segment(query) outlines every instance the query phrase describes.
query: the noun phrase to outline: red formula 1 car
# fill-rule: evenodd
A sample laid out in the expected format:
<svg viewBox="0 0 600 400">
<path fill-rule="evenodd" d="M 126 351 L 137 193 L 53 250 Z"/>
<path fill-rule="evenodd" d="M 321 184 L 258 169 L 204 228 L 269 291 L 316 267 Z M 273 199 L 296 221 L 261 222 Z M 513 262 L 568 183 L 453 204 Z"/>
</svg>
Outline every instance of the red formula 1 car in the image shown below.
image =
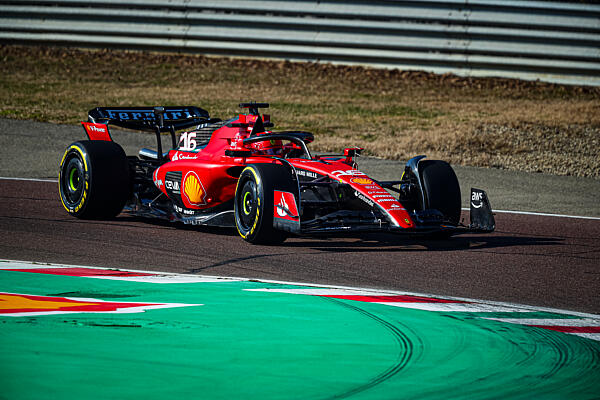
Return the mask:
<svg viewBox="0 0 600 400">
<path fill-rule="evenodd" d="M 341 232 L 384 231 L 415 235 L 446 236 L 463 232 L 492 232 L 495 224 L 485 191 L 471 189 L 471 225 L 460 224 L 461 204 L 460 188 L 454 172 L 447 162 L 427 160 L 420 156 L 410 159 L 396 181 L 377 181 L 356 168 L 355 160 L 361 148 L 345 148 L 343 155 L 311 155 L 307 146 L 314 138 L 311 133 L 300 131 L 271 132 L 270 116 L 259 114 L 259 109 L 268 107 L 267 103 L 244 103 L 239 106 L 248 109 L 247 113 L 226 121 L 210 118 L 208 112 L 196 107 L 159 107 L 95 108 L 89 112 L 89 122 L 82 122 L 89 140 L 72 143 L 66 150 L 60 164 L 59 179 L 60 196 L 65 209 L 74 216 L 88 219 L 111 218 L 123 211 L 138 216 L 163 218 L 188 224 L 235 226 L 242 238 L 251 243 L 272 244 L 281 242 L 290 235 L 332 234 Z M 157 138 L 157 150 L 141 149 L 137 156 L 127 156 L 119 145 L 111 140 L 108 124 L 130 129 L 154 131 Z M 163 153 L 161 137 L 170 132 L 173 149 Z"/>
</svg>

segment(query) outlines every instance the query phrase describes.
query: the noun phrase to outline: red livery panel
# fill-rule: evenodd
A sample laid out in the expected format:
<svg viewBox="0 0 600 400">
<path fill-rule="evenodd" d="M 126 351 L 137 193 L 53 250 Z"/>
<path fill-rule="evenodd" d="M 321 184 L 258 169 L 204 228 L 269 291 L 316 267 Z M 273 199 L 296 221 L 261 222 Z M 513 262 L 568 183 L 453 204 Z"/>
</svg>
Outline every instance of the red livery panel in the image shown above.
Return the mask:
<svg viewBox="0 0 600 400">
<path fill-rule="evenodd" d="M 82 122 L 84 129 L 90 140 L 112 141 L 107 124 L 94 123 L 86 122 Z"/>
</svg>

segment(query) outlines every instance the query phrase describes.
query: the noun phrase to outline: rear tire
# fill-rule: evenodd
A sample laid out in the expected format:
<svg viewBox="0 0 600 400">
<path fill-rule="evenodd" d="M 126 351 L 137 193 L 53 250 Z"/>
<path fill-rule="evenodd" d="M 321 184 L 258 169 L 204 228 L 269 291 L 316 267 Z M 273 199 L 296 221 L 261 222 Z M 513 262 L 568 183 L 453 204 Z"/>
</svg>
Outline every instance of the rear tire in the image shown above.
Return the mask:
<svg viewBox="0 0 600 400">
<path fill-rule="evenodd" d="M 66 150 L 59 167 L 59 191 L 62 203 L 68 213 L 82 219 L 101 219 L 114 217 L 121 212 L 130 192 L 129 168 L 126 155 L 121 146 L 113 142 L 105 141 L 81 141 L 71 144 Z"/>
<path fill-rule="evenodd" d="M 461 196 L 459 183 L 455 173 L 451 166 L 446 161 L 432 160 L 424 160 L 419 163 L 419 169 L 425 193 L 427 208 L 439 210 L 444 216 L 447 221 L 455 225 L 459 224 L 461 213 Z"/>
<path fill-rule="evenodd" d="M 294 192 L 291 175 L 285 166 L 277 164 L 250 164 L 241 173 L 237 184 L 234 205 L 234 211 L 236 227 L 241 237 L 248 242 L 254 244 L 281 244 L 287 237 L 286 232 L 278 230 L 273 227 L 274 205 L 274 190 L 281 190 Z"/>
</svg>

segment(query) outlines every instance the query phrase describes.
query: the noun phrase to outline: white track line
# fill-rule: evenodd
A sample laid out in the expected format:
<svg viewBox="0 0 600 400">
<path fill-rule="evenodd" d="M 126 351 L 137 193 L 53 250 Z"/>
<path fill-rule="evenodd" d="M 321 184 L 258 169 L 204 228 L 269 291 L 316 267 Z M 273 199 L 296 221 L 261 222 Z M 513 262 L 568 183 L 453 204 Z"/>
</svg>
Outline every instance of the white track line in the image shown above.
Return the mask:
<svg viewBox="0 0 600 400">
<path fill-rule="evenodd" d="M 135 282 L 158 283 L 168 284 L 177 283 L 220 283 L 226 281 L 244 281 L 247 279 L 237 279 L 217 277 L 187 274 L 180 274 L 153 272 L 134 271 L 130 270 L 118 269 L 118 271 L 145 273 L 151 275 L 139 276 L 114 276 L 92 275 L 82 275 L 81 277 L 101 279 L 126 281 Z M 0 270 L 13 269 L 30 270 L 50 268 L 62 269 L 75 268 L 81 268 L 103 270 L 110 270 L 110 268 L 79 266 L 53 264 L 35 263 L 5 260 L 0 260 Z"/>
<path fill-rule="evenodd" d="M 481 317 L 484 319 L 492 320 L 507 323 L 525 325 L 557 326 L 572 327 L 600 326 L 600 319 L 589 318 L 577 319 L 550 319 L 542 318 L 538 319 L 516 318 L 491 318 Z"/>
<path fill-rule="evenodd" d="M 376 302 L 383 305 L 427 311 L 442 312 L 453 312 L 490 313 L 507 312 L 516 313 L 514 312 L 524 313 L 533 312 L 533 310 L 525 309 L 521 307 L 512 307 L 486 304 L 481 302 L 465 303 L 422 303 L 416 302 L 412 303 L 394 302 L 383 302 Z"/>
<path fill-rule="evenodd" d="M 305 288 L 301 289 L 293 288 L 287 289 L 269 288 L 243 289 L 246 291 L 267 292 L 276 293 L 299 294 L 318 296 L 373 296 L 374 294 L 372 290 L 363 290 L 359 289 L 353 290 L 333 288 L 321 288 L 317 289 L 313 287 L 314 288 Z M 390 295 L 387 292 L 386 295 Z"/>
<path fill-rule="evenodd" d="M 0 180 L 6 180 L 25 181 L 43 182 L 47 182 L 58 183 L 58 179 L 49 179 L 31 178 L 27 178 L 7 177 L 0 177 Z"/>
<path fill-rule="evenodd" d="M 585 331 L 588 328 L 593 328 L 590 330 L 597 330 L 600 326 L 600 319 L 596 318 L 568 319 L 546 319 L 542 318 L 538 319 L 529 319 L 525 318 L 521 319 L 515 318 L 492 318 L 482 317 L 483 319 L 492 320 L 504 323 L 523 325 L 536 327 L 540 327 L 553 330 L 551 327 L 556 327 L 558 331 L 567 334 L 574 335 L 597 341 L 600 341 L 600 333 L 590 332 L 585 332 L 569 331 L 568 328 L 580 328 Z M 568 330 L 561 330 L 564 326 Z"/>
<path fill-rule="evenodd" d="M 600 341 L 600 333 L 570 333 L 570 334 L 593 340 Z"/>
<path fill-rule="evenodd" d="M 390 296 L 389 292 L 381 295 L 380 301 L 371 301 L 371 303 L 397 307 L 440 312 L 534 312 L 520 307 L 501 305 L 484 304 L 480 301 L 463 303 L 435 303 L 424 301 L 417 299 L 398 302 L 389 302 L 385 301 L 385 297 Z M 334 296 L 373 296 L 373 291 L 360 290 L 309 288 L 298 289 L 294 288 L 281 289 L 265 288 L 257 289 L 243 289 L 247 291 L 281 293 L 329 297 Z M 426 296 L 417 296 L 437 299 L 442 297 L 428 295 Z"/>
<path fill-rule="evenodd" d="M 518 211 L 512 210 L 493 210 L 494 213 L 504 213 L 525 215 L 544 216 L 556 217 L 565 218 L 584 219 L 591 220 L 600 220 L 600 217 L 580 216 L 547 213 L 537 212 Z M 58 179 L 48 179 L 28 178 L 6 177 L 0 177 L 0 180 L 32 181 L 37 182 L 47 182 L 58 183 Z M 469 211 L 469 208 L 462 208 L 461 210 L 465 211 Z"/>
<path fill-rule="evenodd" d="M 494 208 L 493 213 L 499 213 L 518 214 L 523 215 L 546 216 L 552 217 L 569 218 L 582 219 L 595 220 L 600 220 L 600 217 L 580 216 L 547 213 L 537 212 L 517 211 L 511 210 L 495 210 Z M 466 211 L 470 211 L 470 208 L 463 208 L 460 210 Z"/>
</svg>

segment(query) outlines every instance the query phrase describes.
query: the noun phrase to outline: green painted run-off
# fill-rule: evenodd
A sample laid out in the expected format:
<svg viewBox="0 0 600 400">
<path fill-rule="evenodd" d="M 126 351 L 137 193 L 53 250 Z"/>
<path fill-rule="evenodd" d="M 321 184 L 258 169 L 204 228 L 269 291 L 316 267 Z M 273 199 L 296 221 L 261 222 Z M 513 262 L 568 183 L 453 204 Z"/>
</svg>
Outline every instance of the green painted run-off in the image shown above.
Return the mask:
<svg viewBox="0 0 600 400">
<path fill-rule="evenodd" d="M 0 398 L 5 399 L 316 399 L 483 399 L 591 399 L 600 397 L 600 342 L 552 331 L 485 320 L 469 313 L 438 313 L 321 297 L 246 291 L 242 289 L 282 286 L 276 284 L 240 282 L 168 284 L 142 283 L 0 271 L 0 291 L 36 295 L 90 298 L 123 302 L 192 303 L 200 306 L 153 310 L 134 314 L 70 314 L 28 317 L 0 317 Z"/>
</svg>

